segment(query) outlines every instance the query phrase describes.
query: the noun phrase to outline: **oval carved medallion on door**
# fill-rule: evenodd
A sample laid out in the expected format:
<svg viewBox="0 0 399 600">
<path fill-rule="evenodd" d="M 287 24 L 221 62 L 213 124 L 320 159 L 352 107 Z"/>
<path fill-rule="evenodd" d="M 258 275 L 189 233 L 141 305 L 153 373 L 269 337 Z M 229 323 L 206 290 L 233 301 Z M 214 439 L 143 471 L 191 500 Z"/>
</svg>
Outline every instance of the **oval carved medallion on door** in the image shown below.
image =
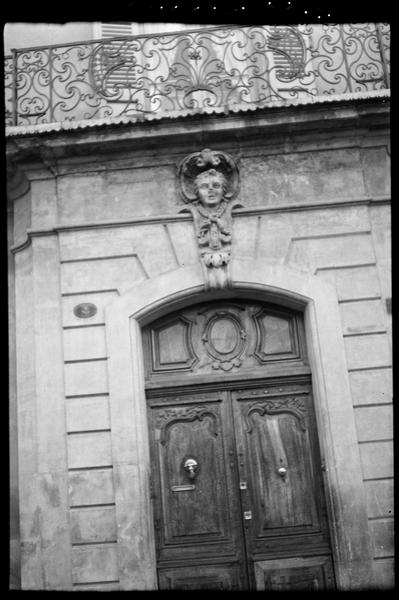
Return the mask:
<svg viewBox="0 0 399 600">
<path fill-rule="evenodd" d="M 309 370 L 307 362 L 302 315 L 298 312 L 254 301 L 219 301 L 189 307 L 148 325 L 143 332 L 151 451 L 153 506 L 156 539 L 158 580 L 160 589 L 252 589 L 273 590 L 326 589 L 335 587 L 320 457 Z"/>
<path fill-rule="evenodd" d="M 240 370 L 253 370 L 266 365 L 283 361 L 298 364 L 307 364 L 303 341 L 302 324 L 299 315 L 286 310 L 263 306 L 258 303 L 245 304 L 236 302 L 207 304 L 185 310 L 166 319 L 158 321 L 147 328 L 146 335 L 146 359 L 147 377 L 160 376 L 174 372 L 178 375 L 183 371 L 198 374 L 214 373 L 218 371 L 233 372 Z"/>
</svg>

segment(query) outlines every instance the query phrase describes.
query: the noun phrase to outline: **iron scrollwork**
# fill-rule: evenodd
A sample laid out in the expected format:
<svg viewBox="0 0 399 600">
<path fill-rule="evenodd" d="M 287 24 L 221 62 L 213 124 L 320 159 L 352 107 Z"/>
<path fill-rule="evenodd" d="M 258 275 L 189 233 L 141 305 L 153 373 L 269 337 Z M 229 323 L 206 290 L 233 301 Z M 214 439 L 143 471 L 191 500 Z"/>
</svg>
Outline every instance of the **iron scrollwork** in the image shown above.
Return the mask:
<svg viewBox="0 0 399 600">
<path fill-rule="evenodd" d="M 54 122 L 153 115 L 176 115 L 215 110 L 255 108 L 279 102 L 304 100 L 326 95 L 376 91 L 389 88 L 389 26 L 385 24 L 363 23 L 359 24 L 340 24 L 281 26 L 214 27 L 156 35 L 136 36 L 15 50 L 12 56 L 5 56 L 6 125 L 31 125 Z"/>
</svg>

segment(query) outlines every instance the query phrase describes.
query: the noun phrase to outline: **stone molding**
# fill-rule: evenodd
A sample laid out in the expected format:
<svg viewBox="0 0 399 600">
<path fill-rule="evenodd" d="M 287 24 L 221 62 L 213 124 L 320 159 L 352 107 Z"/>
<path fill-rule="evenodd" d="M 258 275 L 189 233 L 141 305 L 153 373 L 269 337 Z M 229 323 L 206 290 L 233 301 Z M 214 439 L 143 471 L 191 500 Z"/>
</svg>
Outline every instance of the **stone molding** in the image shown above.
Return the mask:
<svg viewBox="0 0 399 600">
<path fill-rule="evenodd" d="M 304 310 L 307 342 L 312 373 L 316 416 L 322 458 L 333 553 L 338 590 L 368 589 L 371 585 L 372 559 L 365 497 L 361 473 L 361 467 L 336 290 L 333 286 L 303 271 L 264 260 L 231 260 L 232 290 L 206 290 L 203 272 L 199 263 L 173 271 L 143 282 L 112 302 L 106 309 L 106 324 L 109 359 L 108 364 L 114 467 L 117 471 L 116 509 L 119 535 L 118 541 L 121 560 L 120 577 L 122 589 L 156 589 L 156 560 L 149 485 L 150 465 L 141 327 L 153 320 L 184 306 L 201 301 L 238 295 L 242 298 L 266 300 Z M 131 483 L 132 469 L 135 475 L 134 491 Z M 124 568 L 128 560 L 136 568 Z"/>
<path fill-rule="evenodd" d="M 178 214 L 174 215 L 161 215 L 153 217 L 139 217 L 135 219 L 97 222 L 58 224 L 51 228 L 35 229 L 28 229 L 26 232 L 26 239 L 20 244 L 11 247 L 10 251 L 15 254 L 27 248 L 31 243 L 33 237 L 57 235 L 56 234 L 66 231 L 74 231 L 118 227 L 122 227 L 172 223 L 177 222 L 192 221 L 192 216 L 188 214 Z M 360 196 L 338 201 L 308 204 L 293 204 L 271 205 L 267 207 L 257 208 L 236 208 L 232 214 L 233 219 L 239 217 L 245 217 L 260 216 L 273 213 L 286 212 L 296 212 L 350 207 L 355 206 L 362 206 L 391 204 L 391 196 Z"/>
</svg>

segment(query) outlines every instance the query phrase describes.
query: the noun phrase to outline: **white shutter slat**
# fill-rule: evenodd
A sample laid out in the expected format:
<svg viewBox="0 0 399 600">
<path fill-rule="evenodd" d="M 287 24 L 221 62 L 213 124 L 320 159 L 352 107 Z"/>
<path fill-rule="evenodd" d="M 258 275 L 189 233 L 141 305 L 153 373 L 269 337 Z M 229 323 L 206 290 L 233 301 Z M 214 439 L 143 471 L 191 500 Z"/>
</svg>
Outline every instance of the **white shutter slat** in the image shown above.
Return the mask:
<svg viewBox="0 0 399 600">
<path fill-rule="evenodd" d="M 129 36 L 132 35 L 132 22 L 116 22 L 108 23 L 100 22 L 101 32 L 101 38 L 109 38 L 127 35 Z"/>
</svg>

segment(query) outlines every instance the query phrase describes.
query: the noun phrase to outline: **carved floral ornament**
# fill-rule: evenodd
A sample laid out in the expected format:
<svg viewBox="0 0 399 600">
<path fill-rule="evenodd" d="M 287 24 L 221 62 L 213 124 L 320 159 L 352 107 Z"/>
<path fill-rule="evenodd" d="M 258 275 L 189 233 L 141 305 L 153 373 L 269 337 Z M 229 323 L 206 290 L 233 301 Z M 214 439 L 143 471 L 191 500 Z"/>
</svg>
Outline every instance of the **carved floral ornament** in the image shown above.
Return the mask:
<svg viewBox="0 0 399 600">
<path fill-rule="evenodd" d="M 187 422 L 192 422 L 197 420 L 201 422 L 205 420 L 209 428 L 210 432 L 214 437 L 218 435 L 217 420 L 217 416 L 208 406 L 188 406 L 190 407 L 166 408 L 160 412 L 157 419 L 157 425 L 160 429 L 160 443 L 163 445 L 167 444 L 171 427 L 176 423 Z"/>
<path fill-rule="evenodd" d="M 207 288 L 220 288 L 229 287 L 231 280 L 229 270 L 229 264 L 231 257 L 232 231 L 232 208 L 242 205 L 232 202 L 238 192 L 239 184 L 239 175 L 237 166 L 233 158 L 225 152 L 205 149 L 200 152 L 196 152 L 189 155 L 181 162 L 178 168 L 178 175 L 182 199 L 189 206 L 180 212 L 190 211 L 193 216 L 194 226 Z"/>
</svg>

